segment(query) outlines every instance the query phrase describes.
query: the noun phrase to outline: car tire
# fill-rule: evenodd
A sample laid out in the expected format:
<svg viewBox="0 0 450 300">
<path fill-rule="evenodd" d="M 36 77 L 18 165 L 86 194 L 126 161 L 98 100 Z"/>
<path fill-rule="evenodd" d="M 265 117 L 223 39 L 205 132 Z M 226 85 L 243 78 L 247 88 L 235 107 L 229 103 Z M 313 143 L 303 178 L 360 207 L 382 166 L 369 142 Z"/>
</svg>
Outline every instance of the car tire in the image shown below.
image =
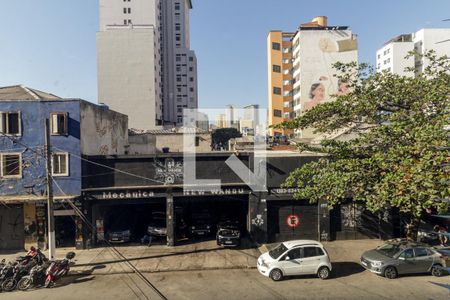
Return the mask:
<svg viewBox="0 0 450 300">
<path fill-rule="evenodd" d="M 397 278 L 398 274 L 398 273 L 395 267 L 391 266 L 387 266 L 389 267 L 386 267 L 383 274 L 385 278 L 392 279 L 393 279 Z"/>
<path fill-rule="evenodd" d="M 281 270 L 279 269 L 274 269 L 270 272 L 269 277 L 274 281 L 281 281 L 283 278 L 283 274 Z"/>
<path fill-rule="evenodd" d="M 330 276 L 330 269 L 328 267 L 324 266 L 320 268 L 319 269 L 317 273 L 317 274 L 320 279 L 325 280 L 329 278 Z"/>
<path fill-rule="evenodd" d="M 443 274 L 443 270 L 441 269 L 441 265 L 434 265 L 431 269 L 431 274 L 436 277 L 441 277 Z"/>
</svg>

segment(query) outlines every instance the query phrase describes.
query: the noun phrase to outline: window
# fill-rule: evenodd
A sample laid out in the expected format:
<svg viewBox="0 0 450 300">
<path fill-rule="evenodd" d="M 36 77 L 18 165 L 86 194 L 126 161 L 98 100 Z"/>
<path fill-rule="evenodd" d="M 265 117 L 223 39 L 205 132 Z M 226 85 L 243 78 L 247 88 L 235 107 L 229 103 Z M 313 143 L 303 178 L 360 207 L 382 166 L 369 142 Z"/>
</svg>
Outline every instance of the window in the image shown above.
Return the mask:
<svg viewBox="0 0 450 300">
<path fill-rule="evenodd" d="M 123 8 L 123 13 L 126 14 L 127 12 L 127 8 Z"/>
<path fill-rule="evenodd" d="M 128 24 L 126 18 L 124 21 L 124 25 L 127 25 Z"/>
<path fill-rule="evenodd" d="M 299 248 L 295 249 L 290 250 L 285 256 L 284 259 L 285 261 L 288 256 L 290 261 L 291 260 L 302 258 L 301 257 L 301 249 Z"/>
<path fill-rule="evenodd" d="M 2 178 L 21 178 L 22 176 L 22 163 L 21 154 L 19 153 L 6 153 L 1 155 L 1 174 Z"/>
<path fill-rule="evenodd" d="M 180 31 L 181 30 L 181 26 L 178 22 L 176 25 L 175 23 L 175 29 L 176 31 Z"/>
<path fill-rule="evenodd" d="M 191 87 L 189 90 L 191 91 L 189 92 L 194 92 L 194 88 Z"/>
<path fill-rule="evenodd" d="M 175 40 L 176 38 L 176 41 L 180 41 L 181 37 L 180 36 L 176 36 Z"/>
<path fill-rule="evenodd" d="M 195 137 L 195 146 L 198 147 L 200 146 L 200 137 Z"/>
<path fill-rule="evenodd" d="M 176 61 L 179 62 L 181 61 L 181 57 L 176 57 Z"/>
<path fill-rule="evenodd" d="M 193 71 L 193 67 L 189 67 L 189 71 L 192 72 Z"/>
<path fill-rule="evenodd" d="M 281 88 L 277 87 L 273 87 L 273 94 L 280 95 L 281 95 Z"/>
<path fill-rule="evenodd" d="M 272 49 L 275 50 L 280 50 L 281 48 L 281 47 L 280 43 L 272 42 Z"/>
<path fill-rule="evenodd" d="M 175 10 L 180 10 L 180 3 L 176 2 L 175 5 Z"/>
<path fill-rule="evenodd" d="M 128 10 L 128 14 L 131 14 L 131 8 L 126 9 Z"/>
<path fill-rule="evenodd" d="M 177 66 L 176 69 L 177 72 L 180 72 L 181 71 L 181 67 L 179 66 Z"/>
<path fill-rule="evenodd" d="M 281 73 L 281 67 L 278 65 L 273 65 L 272 68 L 273 72 Z"/>
<path fill-rule="evenodd" d="M 304 258 L 317 256 L 318 255 L 316 249 L 318 248 L 316 247 L 305 247 L 303 248 L 304 254 Z"/>
<path fill-rule="evenodd" d="M 54 153 L 52 156 L 52 175 L 57 176 L 67 176 L 69 175 L 68 168 L 68 163 L 69 165 L 68 158 L 69 157 L 68 153 Z"/>
<path fill-rule="evenodd" d="M 194 58 L 193 57 L 189 57 L 189 61 L 192 62 L 194 61 Z"/>
<path fill-rule="evenodd" d="M 402 257 L 406 259 L 413 258 L 414 256 L 414 254 L 413 249 L 408 249 L 404 251 L 400 254 L 399 258 L 400 257 Z"/>
<path fill-rule="evenodd" d="M 192 78 L 191 76 L 189 79 L 190 82 L 193 82 L 194 80 L 193 76 Z"/>
<path fill-rule="evenodd" d="M 414 247 L 415 257 L 419 257 L 428 256 L 428 253 L 426 248 L 415 248 Z"/>
<path fill-rule="evenodd" d="M 54 135 L 67 135 L 68 133 L 68 120 L 67 113 L 51 113 L 51 134 Z"/>
<path fill-rule="evenodd" d="M 274 109 L 276 110 L 273 111 L 273 115 L 276 117 L 281 117 L 282 115 L 282 114 L 281 110 Z"/>
<path fill-rule="evenodd" d="M 13 135 L 20 135 L 21 133 L 21 116 L 20 112 L 0 112 L 0 132 L 4 134 Z"/>
</svg>

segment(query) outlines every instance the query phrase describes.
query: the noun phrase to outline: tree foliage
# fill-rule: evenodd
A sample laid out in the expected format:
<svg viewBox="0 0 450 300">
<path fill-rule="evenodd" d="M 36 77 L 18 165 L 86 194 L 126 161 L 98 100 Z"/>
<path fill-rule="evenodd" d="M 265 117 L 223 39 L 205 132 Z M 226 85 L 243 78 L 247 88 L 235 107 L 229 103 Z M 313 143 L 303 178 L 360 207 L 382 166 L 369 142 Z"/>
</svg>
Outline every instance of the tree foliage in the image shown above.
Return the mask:
<svg viewBox="0 0 450 300">
<path fill-rule="evenodd" d="M 445 126 L 450 124 L 450 60 L 446 57 L 439 58 L 431 51 L 424 56 L 430 65 L 420 74 L 414 77 L 405 77 L 384 72 L 375 73 L 365 65 L 336 63 L 337 77 L 349 82 L 350 91 L 347 95 L 335 96 L 334 101 L 318 105 L 292 121 L 283 123 L 278 127 L 287 128 L 314 128 L 317 134 L 328 134 L 344 128 L 356 136 L 353 140 L 343 141 L 324 139 L 318 147 L 305 144 L 299 146 L 300 151 L 312 151 L 326 154 L 320 160 L 306 164 L 291 173 L 284 185 L 302 187 L 294 197 L 301 199 L 308 199 L 312 202 L 325 201 L 332 207 L 349 199 L 361 202 L 372 212 L 388 206 L 397 207 L 417 220 L 425 209 L 431 208 L 441 211 L 448 209 L 448 203 L 442 200 L 449 197 L 449 169 L 445 165 L 450 162 L 449 143 L 449 131 L 445 131 Z"/>
</svg>

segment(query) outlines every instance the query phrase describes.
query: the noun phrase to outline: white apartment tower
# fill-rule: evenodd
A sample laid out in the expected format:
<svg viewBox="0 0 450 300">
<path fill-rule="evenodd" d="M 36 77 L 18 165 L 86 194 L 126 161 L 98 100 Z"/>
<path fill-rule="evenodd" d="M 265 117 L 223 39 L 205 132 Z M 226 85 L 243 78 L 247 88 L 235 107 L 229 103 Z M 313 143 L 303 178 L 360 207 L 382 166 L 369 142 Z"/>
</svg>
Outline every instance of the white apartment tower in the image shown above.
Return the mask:
<svg viewBox="0 0 450 300">
<path fill-rule="evenodd" d="M 427 29 L 422 29 L 414 33 L 408 34 L 403 34 L 390 40 L 380 49 L 376 52 L 376 67 L 378 72 L 385 71 L 404 76 L 413 76 L 422 72 L 427 66 L 427 61 L 417 55 L 406 58 L 411 51 L 414 51 L 420 54 L 423 54 L 430 50 L 434 50 L 438 57 L 446 55 L 450 57 L 450 28 L 431 28 Z M 406 68 L 410 68 L 412 70 L 406 70 Z"/>
<path fill-rule="evenodd" d="M 177 125 L 181 126 L 183 121 L 183 108 L 197 108 L 198 104 L 197 93 L 197 65 L 195 53 L 189 49 L 190 45 L 189 30 L 189 12 L 192 7 L 192 0 L 100 0 L 100 30 L 97 34 L 98 74 L 98 99 L 115 110 L 128 115 L 130 128 L 145 129 L 153 129 L 163 125 L 170 126 Z"/>
</svg>

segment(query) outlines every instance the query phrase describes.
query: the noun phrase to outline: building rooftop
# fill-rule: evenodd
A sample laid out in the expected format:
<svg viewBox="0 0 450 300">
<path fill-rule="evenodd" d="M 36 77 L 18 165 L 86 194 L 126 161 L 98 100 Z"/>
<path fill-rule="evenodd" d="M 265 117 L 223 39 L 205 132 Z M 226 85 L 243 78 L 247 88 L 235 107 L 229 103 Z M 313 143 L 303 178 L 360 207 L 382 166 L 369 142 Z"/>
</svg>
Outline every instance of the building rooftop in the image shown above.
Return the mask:
<svg viewBox="0 0 450 300">
<path fill-rule="evenodd" d="M 62 100 L 62 98 L 52 94 L 44 92 L 34 89 L 26 87 L 23 85 L 13 85 L 15 86 L 0 87 L 0 100 L 39 100 Z"/>
<path fill-rule="evenodd" d="M 384 44 L 385 45 L 387 45 L 391 43 L 398 42 L 412 42 L 412 34 L 401 34 L 391 39 Z"/>
</svg>

